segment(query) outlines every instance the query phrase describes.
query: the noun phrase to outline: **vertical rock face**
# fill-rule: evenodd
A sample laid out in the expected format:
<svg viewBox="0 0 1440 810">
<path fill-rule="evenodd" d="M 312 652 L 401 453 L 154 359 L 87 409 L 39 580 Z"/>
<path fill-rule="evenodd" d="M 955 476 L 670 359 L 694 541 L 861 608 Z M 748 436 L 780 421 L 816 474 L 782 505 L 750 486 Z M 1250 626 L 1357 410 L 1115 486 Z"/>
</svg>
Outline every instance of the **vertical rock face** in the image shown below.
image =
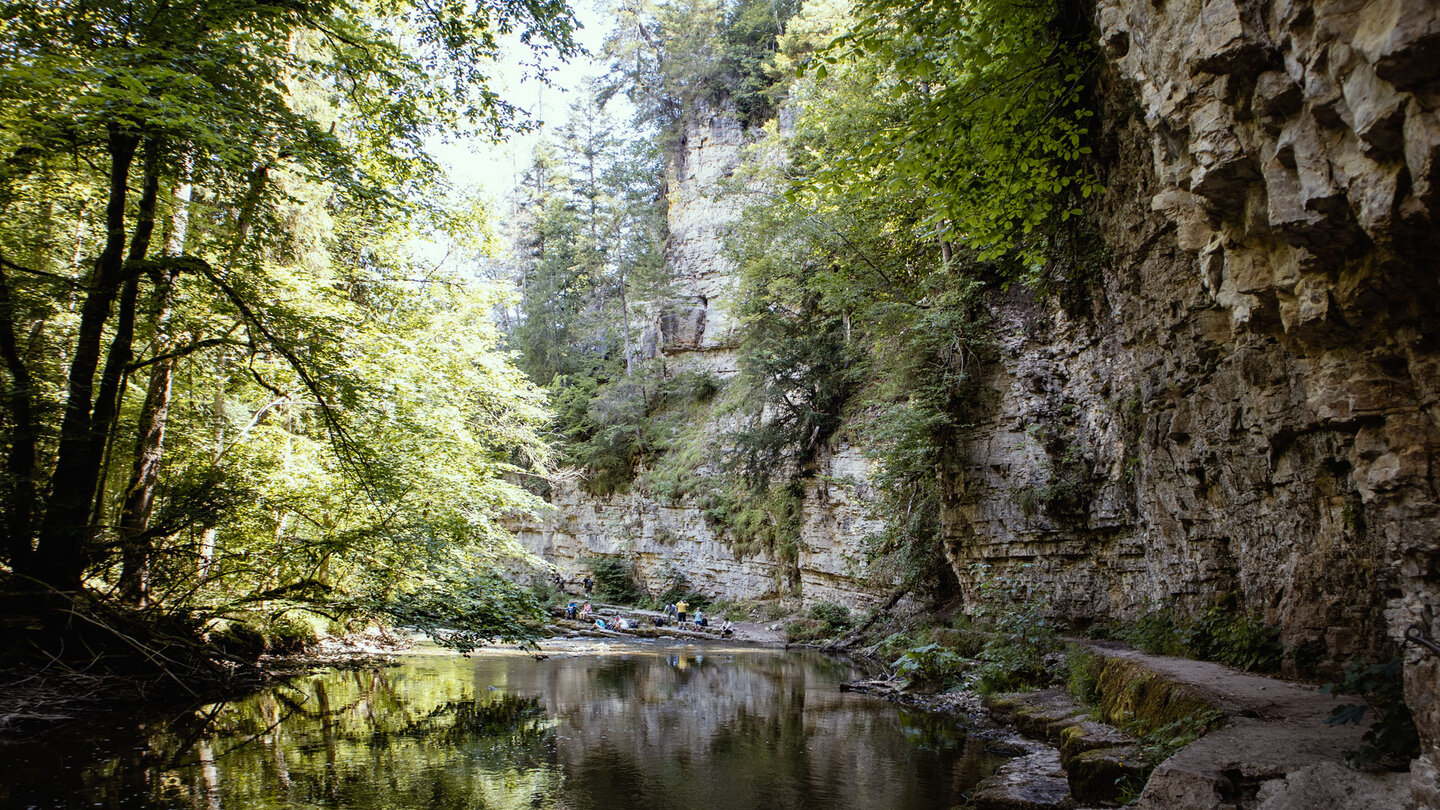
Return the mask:
<svg viewBox="0 0 1440 810">
<path fill-rule="evenodd" d="M 869 582 L 860 563 L 864 538 L 879 528 L 867 509 L 869 463 L 858 448 L 843 445 L 829 449 L 817 463 L 818 474 L 807 483 L 802 503 L 800 546 L 795 560 L 778 560 L 766 551 L 742 551 L 746 538 L 727 538 L 692 495 L 673 502 L 649 496 L 642 488 L 605 497 L 588 495 L 573 481 L 557 481 L 551 495 L 552 515 L 540 521 L 517 520 L 511 524 L 524 546 L 570 571 L 581 571 L 588 556 L 620 553 L 634 560 L 645 585 L 654 593 L 662 592 L 675 574 L 683 575 L 693 587 L 715 598 L 736 599 L 801 596 L 805 602 L 830 601 L 861 609 L 879 601 L 876 590 L 890 584 Z M 665 254 L 674 278 L 669 298 L 652 303 L 641 341 L 645 356 L 662 359 L 669 371 L 702 371 L 724 378 L 738 372 L 733 321 L 734 269 L 724 254 L 725 232 L 739 215 L 741 200 L 722 194 L 724 182 L 741 161 L 743 147 L 753 139 L 729 110 L 698 110 L 690 116 L 668 178 L 670 239 Z M 717 438 L 724 426 L 714 425 Z"/>
<path fill-rule="evenodd" d="M 989 370 L 999 404 L 966 443 L 969 465 L 945 513 L 949 554 L 962 578 L 969 562 L 1023 565 L 1048 588 L 1058 609 L 1074 618 L 1128 618 L 1174 597 L 1182 609 L 1199 610 L 1225 596 L 1283 629 L 1289 667 L 1356 655 L 1390 656 L 1411 623 L 1435 634 L 1440 597 L 1440 507 L 1435 460 L 1440 441 L 1440 284 L 1436 228 L 1440 199 L 1440 6 L 1430 0 L 1259 3 L 1231 0 L 1105 0 L 1096 11 L 1101 45 L 1108 59 L 1105 120 L 1112 168 L 1101 225 L 1113 253 L 1086 313 L 1016 293 L 995 302 L 1006 336 L 1000 360 Z M 1407 691 L 1428 747 L 1415 769 L 1415 796 L 1421 806 L 1439 807 L 1440 660 L 1413 646 L 1407 649 Z"/>
<path fill-rule="evenodd" d="M 650 303 L 650 324 L 642 340 L 647 357 L 661 356 L 686 369 L 711 371 L 723 377 L 737 372 L 733 318 L 727 307 L 733 297 L 734 269 L 724 253 L 725 230 L 738 217 L 741 203 L 734 195 L 722 195 L 724 183 L 741 161 L 743 148 L 750 140 L 732 111 L 699 109 L 686 119 L 676 157 L 670 164 L 667 183 L 670 192 L 666 260 L 674 276 L 670 297 Z"/>
</svg>

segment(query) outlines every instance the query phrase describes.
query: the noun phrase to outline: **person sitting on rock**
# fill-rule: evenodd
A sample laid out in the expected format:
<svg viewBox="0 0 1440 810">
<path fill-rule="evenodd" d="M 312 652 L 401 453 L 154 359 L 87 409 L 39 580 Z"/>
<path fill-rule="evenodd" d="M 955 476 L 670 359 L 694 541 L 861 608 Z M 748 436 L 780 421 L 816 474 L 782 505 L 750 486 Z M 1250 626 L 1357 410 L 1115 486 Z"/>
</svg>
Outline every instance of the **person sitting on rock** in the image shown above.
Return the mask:
<svg viewBox="0 0 1440 810">
<path fill-rule="evenodd" d="M 721 627 L 721 633 L 722 637 L 729 637 L 733 635 L 734 631 L 733 623 L 727 618 L 723 623 Z"/>
<path fill-rule="evenodd" d="M 586 600 L 580 610 L 580 617 L 583 619 L 588 619 L 593 615 L 593 610 L 590 602 Z"/>
</svg>

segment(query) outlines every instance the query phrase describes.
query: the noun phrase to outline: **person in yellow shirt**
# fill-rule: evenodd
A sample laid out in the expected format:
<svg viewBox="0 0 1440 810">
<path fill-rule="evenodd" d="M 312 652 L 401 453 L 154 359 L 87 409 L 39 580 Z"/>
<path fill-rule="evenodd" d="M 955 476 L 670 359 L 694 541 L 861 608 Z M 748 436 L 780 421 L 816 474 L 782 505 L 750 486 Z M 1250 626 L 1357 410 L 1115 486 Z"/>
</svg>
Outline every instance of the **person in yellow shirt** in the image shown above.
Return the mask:
<svg viewBox="0 0 1440 810">
<path fill-rule="evenodd" d="M 689 605 L 686 601 L 682 600 L 676 603 L 677 617 L 677 624 L 682 625 L 686 622 L 687 613 Z"/>
</svg>

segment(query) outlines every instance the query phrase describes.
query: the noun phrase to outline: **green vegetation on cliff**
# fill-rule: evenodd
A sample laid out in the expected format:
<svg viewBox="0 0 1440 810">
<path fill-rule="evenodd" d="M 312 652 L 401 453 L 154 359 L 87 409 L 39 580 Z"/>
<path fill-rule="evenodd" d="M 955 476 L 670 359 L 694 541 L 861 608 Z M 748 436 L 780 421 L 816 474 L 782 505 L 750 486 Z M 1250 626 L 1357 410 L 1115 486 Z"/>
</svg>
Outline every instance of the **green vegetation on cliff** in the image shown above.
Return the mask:
<svg viewBox="0 0 1440 810">
<path fill-rule="evenodd" d="M 594 217 L 639 217 L 635 196 L 585 187 L 606 171 L 579 171 L 587 160 L 617 165 L 603 150 L 562 138 L 531 171 L 522 252 L 523 303 L 510 337 L 526 368 L 555 393 L 565 457 L 583 470 L 585 490 L 603 495 L 637 486 L 660 498 L 691 499 L 740 553 L 762 549 L 791 564 L 799 558 L 801 500 L 824 455 L 838 440 L 861 434 L 874 462 L 874 511 L 885 527 L 872 541 L 872 570 L 879 579 L 945 590 L 939 518 L 946 488 L 958 483 L 957 435 L 983 413 L 990 398 L 975 373 L 994 350 L 985 298 L 1010 282 L 1058 287 L 1087 276 L 1091 248 L 1073 214 L 1098 187 L 1084 169 L 1089 111 L 1082 92 L 1089 63 L 1084 15 L 1067 4 L 1021 4 L 999 1 L 915 5 L 874 0 L 854 7 L 818 0 L 802 6 L 687 1 L 654 5 L 624 4 L 606 46 L 612 73 L 598 100 L 625 92 L 653 141 L 675 148 L 688 116 L 732 115 L 754 142 L 728 182 L 706 191 L 741 203 L 727 250 L 739 276 L 735 300 L 726 303 L 737 328 L 739 375 L 703 395 L 690 394 L 632 327 L 647 310 L 683 320 L 688 310 L 669 301 L 662 229 L 628 231 L 650 240 L 644 272 L 629 271 L 591 239 Z M 602 216 L 596 199 L 628 200 L 629 209 Z M 604 122 L 597 108 L 585 121 Z"/>
</svg>

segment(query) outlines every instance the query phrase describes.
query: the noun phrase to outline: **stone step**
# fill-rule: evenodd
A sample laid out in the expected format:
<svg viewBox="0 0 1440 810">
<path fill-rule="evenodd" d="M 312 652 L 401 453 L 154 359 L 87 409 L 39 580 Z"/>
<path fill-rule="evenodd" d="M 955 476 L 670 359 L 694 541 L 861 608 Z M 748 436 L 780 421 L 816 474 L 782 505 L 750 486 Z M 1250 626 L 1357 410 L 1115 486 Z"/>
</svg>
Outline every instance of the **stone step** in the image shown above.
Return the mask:
<svg viewBox="0 0 1440 810">
<path fill-rule="evenodd" d="M 1000 766 L 996 771 L 976 785 L 970 796 L 972 804 L 976 810 L 1069 810 L 1074 807 L 1065 771 L 1061 765 L 1059 750 L 1051 746 L 1035 743 L 1030 746 L 1030 753 L 1015 757 Z"/>
</svg>

